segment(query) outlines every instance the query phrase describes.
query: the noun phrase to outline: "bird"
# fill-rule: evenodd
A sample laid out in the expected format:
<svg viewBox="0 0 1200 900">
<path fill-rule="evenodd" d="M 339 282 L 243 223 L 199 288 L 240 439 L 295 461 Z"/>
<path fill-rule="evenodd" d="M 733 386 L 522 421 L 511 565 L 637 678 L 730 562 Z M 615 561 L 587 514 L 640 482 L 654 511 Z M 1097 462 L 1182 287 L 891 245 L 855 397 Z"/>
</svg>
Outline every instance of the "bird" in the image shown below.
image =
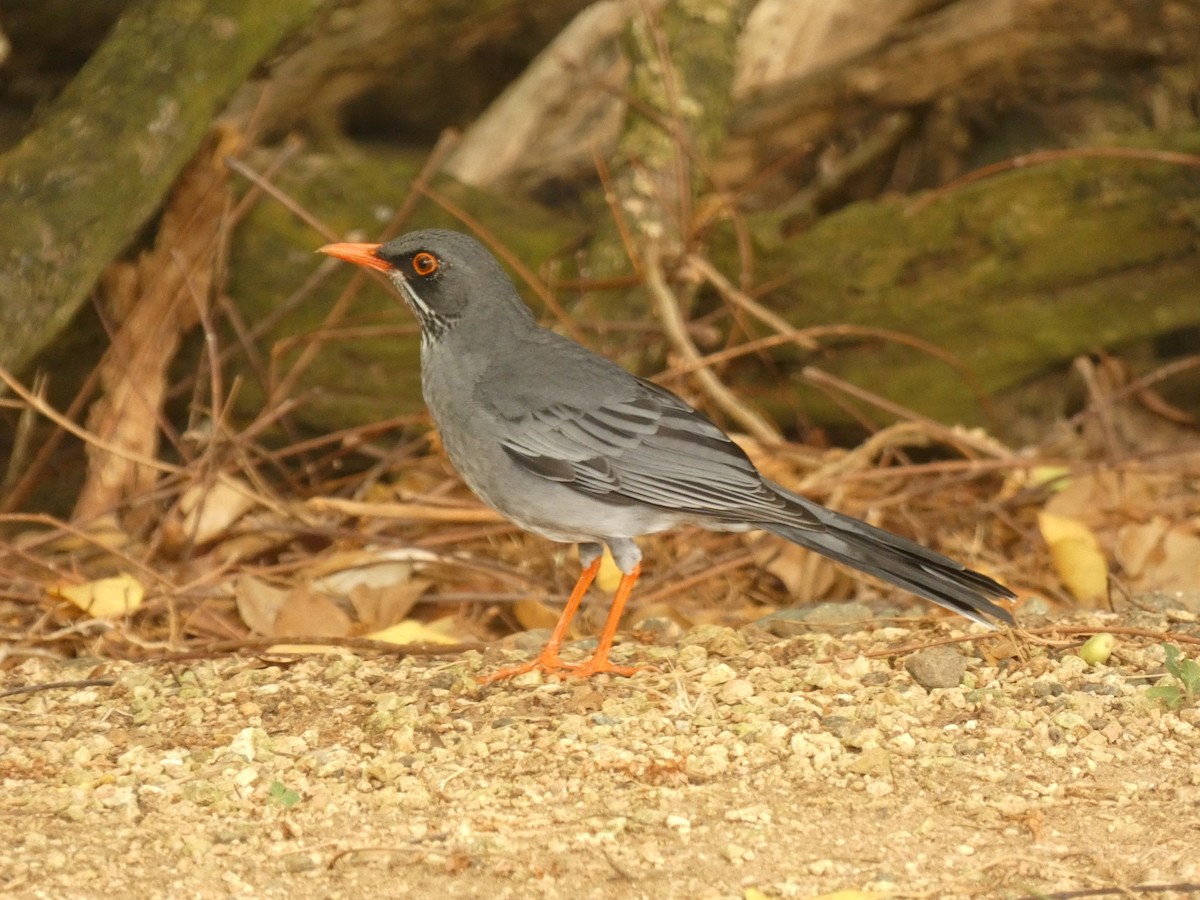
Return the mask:
<svg viewBox="0 0 1200 900">
<path fill-rule="evenodd" d="M 673 392 L 635 375 L 571 339 L 540 325 L 493 254 L 474 237 L 457 231 L 429 229 L 410 232 L 385 243 L 330 243 L 317 252 L 384 273 L 419 322 L 422 393 L 449 459 L 476 496 L 522 529 L 557 542 L 577 543 L 582 571 L 545 646 L 534 659 L 480 678 L 489 683 L 533 671 L 558 677 L 588 677 L 601 673 L 632 675 L 640 667 L 619 665 L 609 658 L 622 613 L 642 569 L 638 537 L 686 525 L 721 531 L 763 530 L 885 581 L 986 626 L 1014 622 L 1011 613 L 996 602 L 1016 599 L 1006 586 L 916 542 L 815 503 L 762 476 L 741 448 L 724 431 Z M 559 655 L 572 620 L 600 568 L 605 545 L 622 574 L 592 657 L 577 664 Z"/>
</svg>

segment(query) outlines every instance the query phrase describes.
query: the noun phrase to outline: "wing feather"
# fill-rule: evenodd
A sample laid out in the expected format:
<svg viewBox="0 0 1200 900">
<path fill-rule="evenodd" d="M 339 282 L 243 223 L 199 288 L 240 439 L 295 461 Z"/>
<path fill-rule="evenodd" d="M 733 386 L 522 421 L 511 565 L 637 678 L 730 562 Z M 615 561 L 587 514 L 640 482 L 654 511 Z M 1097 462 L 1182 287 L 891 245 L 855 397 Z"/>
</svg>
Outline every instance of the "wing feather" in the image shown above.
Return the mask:
<svg viewBox="0 0 1200 900">
<path fill-rule="evenodd" d="M 641 503 L 701 518 L 738 523 L 780 519 L 801 526 L 789 504 L 767 485 L 741 449 L 719 429 L 676 396 L 652 384 L 634 379 L 635 390 L 618 399 L 600 400 L 586 407 L 558 403 L 527 411 L 507 420 L 502 444 L 509 457 L 530 472 L 616 504 Z"/>
</svg>

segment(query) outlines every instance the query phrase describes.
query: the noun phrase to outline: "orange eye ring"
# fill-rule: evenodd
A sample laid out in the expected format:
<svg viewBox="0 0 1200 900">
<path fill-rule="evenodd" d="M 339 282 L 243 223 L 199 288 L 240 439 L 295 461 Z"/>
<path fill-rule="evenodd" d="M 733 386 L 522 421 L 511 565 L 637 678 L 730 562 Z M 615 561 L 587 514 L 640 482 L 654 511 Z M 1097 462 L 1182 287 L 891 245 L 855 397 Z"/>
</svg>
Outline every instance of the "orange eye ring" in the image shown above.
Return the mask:
<svg viewBox="0 0 1200 900">
<path fill-rule="evenodd" d="M 420 276 L 425 277 L 432 275 L 439 269 L 439 262 L 436 256 L 428 252 L 419 252 L 412 258 L 412 266 L 415 273 Z"/>
</svg>

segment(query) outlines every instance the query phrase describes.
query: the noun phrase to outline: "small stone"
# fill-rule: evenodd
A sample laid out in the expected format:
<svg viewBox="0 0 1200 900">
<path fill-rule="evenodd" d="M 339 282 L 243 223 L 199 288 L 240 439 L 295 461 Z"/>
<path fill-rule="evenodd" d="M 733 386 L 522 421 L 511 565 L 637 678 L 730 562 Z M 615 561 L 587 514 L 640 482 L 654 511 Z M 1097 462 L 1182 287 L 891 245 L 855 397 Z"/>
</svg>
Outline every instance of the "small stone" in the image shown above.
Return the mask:
<svg viewBox="0 0 1200 900">
<path fill-rule="evenodd" d="M 291 873 L 296 873 L 310 871 L 317 868 L 317 862 L 310 854 L 291 854 L 283 858 L 283 863 L 285 870 Z"/>
<path fill-rule="evenodd" d="M 886 796 L 895 791 L 894 785 L 889 780 L 874 780 L 867 783 L 865 787 L 865 791 L 870 797 L 877 798 Z"/>
<path fill-rule="evenodd" d="M 948 688 L 957 687 L 961 682 L 966 669 L 966 658 L 954 649 L 947 647 L 936 647 L 913 654 L 905 661 L 905 667 L 914 680 L 928 691 L 938 688 Z"/>
<path fill-rule="evenodd" d="M 820 664 L 814 664 L 805 669 L 801 676 L 802 680 L 804 684 L 815 688 L 825 688 L 832 685 L 834 678 L 832 669 L 829 666 Z"/>
<path fill-rule="evenodd" d="M 751 681 L 741 678 L 735 678 L 725 684 L 719 694 L 719 700 L 724 703 L 731 704 L 747 699 L 755 694 L 755 688 Z"/>
<path fill-rule="evenodd" d="M 530 653 L 539 653 L 551 636 L 551 629 L 545 628 L 538 628 L 517 633 L 510 640 L 503 643 L 516 649 Z"/>
<path fill-rule="evenodd" d="M 633 626 L 639 640 L 659 646 L 674 646 L 683 635 L 683 628 L 677 621 L 665 616 L 652 616 L 641 620 Z"/>
<path fill-rule="evenodd" d="M 677 665 L 684 671 L 690 672 L 703 668 L 708 658 L 708 651 L 702 646 L 698 644 L 684 645 L 679 650 L 677 656 Z"/>
<path fill-rule="evenodd" d="M 684 646 L 695 644 L 701 645 L 712 655 L 727 657 L 736 655 L 746 650 L 747 644 L 745 637 L 733 629 L 727 627 L 714 625 L 700 625 L 693 628 L 680 639 L 680 644 Z"/>
<path fill-rule="evenodd" d="M 776 637 L 789 638 L 810 633 L 814 628 L 805 619 L 804 610 L 796 608 L 788 608 L 775 611 L 756 620 L 754 626 Z"/>
<path fill-rule="evenodd" d="M 726 684 L 735 678 L 737 673 L 733 668 L 724 663 L 720 663 L 705 671 L 700 677 L 700 683 L 706 686 L 712 687 Z"/>
<path fill-rule="evenodd" d="M 724 855 L 730 861 L 736 863 L 753 859 L 755 856 L 754 852 L 736 843 L 728 843 L 724 849 Z"/>
<path fill-rule="evenodd" d="M 690 820 L 684 816 L 676 814 L 667 814 L 665 821 L 666 827 L 678 830 L 682 832 L 689 831 L 691 828 Z"/>
<path fill-rule="evenodd" d="M 846 767 L 848 771 L 861 775 L 885 776 L 891 773 L 891 754 L 882 748 L 872 748 L 852 756 Z"/>
<path fill-rule="evenodd" d="M 1058 696 L 1065 692 L 1064 686 L 1060 683 L 1050 678 L 1040 678 L 1034 682 L 1031 688 L 1031 692 L 1035 698 L 1043 698 L 1051 696 Z"/>
</svg>

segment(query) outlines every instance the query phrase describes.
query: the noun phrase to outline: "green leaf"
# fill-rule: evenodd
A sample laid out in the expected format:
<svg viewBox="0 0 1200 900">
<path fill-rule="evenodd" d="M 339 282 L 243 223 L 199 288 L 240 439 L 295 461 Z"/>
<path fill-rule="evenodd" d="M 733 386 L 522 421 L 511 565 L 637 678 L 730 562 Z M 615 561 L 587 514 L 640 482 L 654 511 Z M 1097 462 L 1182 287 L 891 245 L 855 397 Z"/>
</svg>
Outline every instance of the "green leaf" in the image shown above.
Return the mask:
<svg viewBox="0 0 1200 900">
<path fill-rule="evenodd" d="M 1178 647 L 1164 642 L 1163 647 L 1165 655 L 1165 667 L 1171 675 L 1182 681 L 1182 676 L 1180 672 L 1179 663 L 1181 653 Z"/>
<path fill-rule="evenodd" d="M 299 793 L 294 790 L 288 788 L 282 783 L 278 781 L 274 781 L 269 785 L 268 793 L 270 800 L 286 808 L 290 808 L 299 802 L 301 798 Z"/>
<path fill-rule="evenodd" d="M 1200 695 L 1200 663 L 1186 658 L 1180 665 L 1180 673 L 1178 677 L 1182 683 L 1184 691 L 1190 701 Z"/>
<path fill-rule="evenodd" d="M 1146 692 L 1146 695 L 1149 699 L 1156 700 L 1160 702 L 1169 709 L 1175 710 L 1182 704 L 1183 698 L 1182 693 L 1178 687 L 1174 685 L 1161 685 L 1149 688 Z"/>
<path fill-rule="evenodd" d="M 1168 672 L 1179 681 L 1179 686 L 1175 688 L 1179 695 L 1178 705 L 1184 702 L 1193 703 L 1200 697 L 1200 663 L 1186 658 L 1175 645 L 1163 643 L 1165 657 L 1164 664 Z"/>
</svg>

